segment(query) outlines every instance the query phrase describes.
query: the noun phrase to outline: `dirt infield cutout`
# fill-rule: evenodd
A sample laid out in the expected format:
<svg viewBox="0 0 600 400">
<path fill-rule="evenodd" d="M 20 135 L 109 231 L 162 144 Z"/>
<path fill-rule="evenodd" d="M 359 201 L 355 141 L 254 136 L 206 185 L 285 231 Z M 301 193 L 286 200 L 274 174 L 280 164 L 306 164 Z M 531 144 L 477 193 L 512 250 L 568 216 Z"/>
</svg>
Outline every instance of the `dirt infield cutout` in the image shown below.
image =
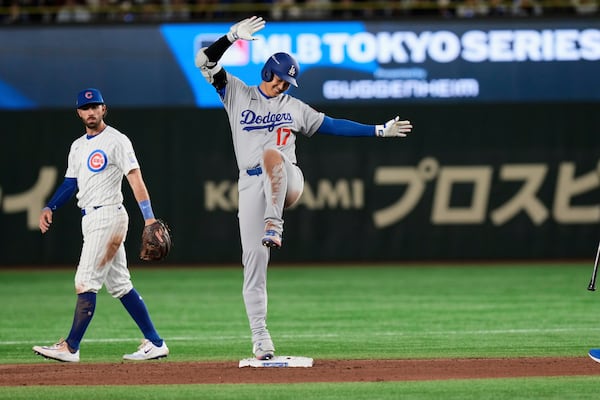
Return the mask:
<svg viewBox="0 0 600 400">
<path fill-rule="evenodd" d="M 0 364 L 0 386 L 69 385 L 142 385 L 153 384 L 278 383 L 405 381 L 491 378 L 567 376 L 581 376 L 600 375 L 600 365 L 587 357 L 530 357 L 524 358 L 472 358 L 450 359 L 398 360 L 315 360 L 312 368 L 238 368 L 238 362 L 174 362 L 163 360 L 138 362 L 66 364 L 48 360 L 37 364 Z"/>
</svg>

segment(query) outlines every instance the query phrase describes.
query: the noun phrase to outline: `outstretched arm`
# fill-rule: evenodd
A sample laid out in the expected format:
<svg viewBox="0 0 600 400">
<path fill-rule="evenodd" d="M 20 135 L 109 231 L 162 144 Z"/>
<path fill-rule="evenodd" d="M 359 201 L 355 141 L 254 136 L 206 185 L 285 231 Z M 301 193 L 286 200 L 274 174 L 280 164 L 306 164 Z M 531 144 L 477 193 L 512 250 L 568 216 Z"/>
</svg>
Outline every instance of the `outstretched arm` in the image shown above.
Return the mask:
<svg viewBox="0 0 600 400">
<path fill-rule="evenodd" d="M 401 122 L 398 116 L 384 124 L 378 125 L 367 125 L 345 119 L 336 119 L 326 116 L 316 133 L 341 136 L 358 136 L 399 137 L 404 137 L 411 132 L 412 128 L 410 121 L 405 120 Z"/>
</svg>

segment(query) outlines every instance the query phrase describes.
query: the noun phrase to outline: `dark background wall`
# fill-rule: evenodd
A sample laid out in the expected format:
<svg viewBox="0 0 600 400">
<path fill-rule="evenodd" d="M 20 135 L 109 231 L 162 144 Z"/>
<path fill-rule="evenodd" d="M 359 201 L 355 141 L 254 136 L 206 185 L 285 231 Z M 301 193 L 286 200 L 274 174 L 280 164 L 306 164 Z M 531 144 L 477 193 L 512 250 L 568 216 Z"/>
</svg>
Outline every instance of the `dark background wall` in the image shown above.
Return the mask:
<svg viewBox="0 0 600 400">
<path fill-rule="evenodd" d="M 597 103 L 502 104 L 470 105 L 410 105 L 369 108 L 360 107 L 320 108 L 332 117 L 349 118 L 366 123 L 382 123 L 397 114 L 414 122 L 414 134 L 405 139 L 388 139 L 328 137 L 298 138 L 298 159 L 308 184 L 303 199 L 295 209 L 286 211 L 285 247 L 272 255 L 275 261 L 406 261 L 419 260 L 592 258 L 600 233 L 599 177 L 600 117 Z M 110 109 L 106 121 L 128 135 L 133 140 L 156 214 L 172 224 L 175 246 L 169 261 L 176 263 L 235 263 L 240 259 L 236 208 L 236 184 L 237 173 L 226 116 L 222 109 Z M 51 231 L 42 236 L 36 224 L 40 209 L 63 179 L 69 145 L 84 130 L 73 110 L 42 110 L 32 111 L 0 112 L 2 124 L 0 152 L 0 265 L 75 264 L 81 244 L 80 215 L 74 199 L 56 212 Z M 143 220 L 127 183 L 123 186 L 131 222 L 127 245 L 129 257 L 133 259 L 138 250 Z"/>
</svg>

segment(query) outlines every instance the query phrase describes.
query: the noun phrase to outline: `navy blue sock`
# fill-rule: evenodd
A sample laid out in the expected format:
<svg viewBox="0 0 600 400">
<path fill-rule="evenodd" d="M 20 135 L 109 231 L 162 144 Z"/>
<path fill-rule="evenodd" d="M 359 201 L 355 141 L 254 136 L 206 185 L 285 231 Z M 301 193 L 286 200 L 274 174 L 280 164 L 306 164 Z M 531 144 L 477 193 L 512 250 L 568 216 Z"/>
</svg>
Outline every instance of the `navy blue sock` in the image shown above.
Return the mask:
<svg viewBox="0 0 600 400">
<path fill-rule="evenodd" d="M 120 299 L 123 305 L 136 323 L 146 339 L 147 339 L 157 346 L 162 346 L 163 341 L 158 334 L 150 318 L 148 311 L 142 298 L 134 288 Z"/>
<path fill-rule="evenodd" d="M 96 293 L 91 292 L 87 292 L 78 295 L 78 297 L 71 330 L 66 340 L 67 343 L 72 350 L 78 350 L 82 339 L 86 331 L 88 326 L 92 319 L 94 314 L 96 303 Z"/>
</svg>

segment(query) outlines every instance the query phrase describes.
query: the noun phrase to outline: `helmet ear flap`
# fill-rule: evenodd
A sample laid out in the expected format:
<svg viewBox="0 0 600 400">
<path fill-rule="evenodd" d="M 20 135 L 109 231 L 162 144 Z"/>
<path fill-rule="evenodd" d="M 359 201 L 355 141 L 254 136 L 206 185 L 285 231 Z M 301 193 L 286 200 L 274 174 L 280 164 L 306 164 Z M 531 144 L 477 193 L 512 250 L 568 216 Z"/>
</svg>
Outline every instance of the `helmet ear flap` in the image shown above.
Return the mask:
<svg viewBox="0 0 600 400">
<path fill-rule="evenodd" d="M 268 63 L 263 66 L 261 73 L 262 80 L 266 82 L 270 82 L 273 78 L 273 74 L 272 70 L 268 67 Z"/>
</svg>

